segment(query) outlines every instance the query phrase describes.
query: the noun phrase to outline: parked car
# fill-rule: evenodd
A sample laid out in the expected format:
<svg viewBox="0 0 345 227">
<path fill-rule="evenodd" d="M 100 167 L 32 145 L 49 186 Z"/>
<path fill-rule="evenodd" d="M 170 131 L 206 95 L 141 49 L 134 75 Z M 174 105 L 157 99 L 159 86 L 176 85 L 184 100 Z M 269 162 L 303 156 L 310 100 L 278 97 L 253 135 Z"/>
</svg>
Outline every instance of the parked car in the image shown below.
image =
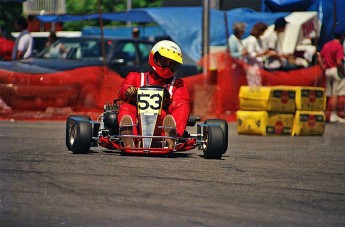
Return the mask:
<svg viewBox="0 0 345 227">
<path fill-rule="evenodd" d="M 62 38 L 32 58 L 8 62 L 0 62 L 0 96 L 3 101 L 13 109 L 30 109 L 43 110 L 49 107 L 73 107 L 74 109 L 93 108 L 102 108 L 105 102 L 110 101 L 117 97 L 117 91 L 124 77 L 131 71 L 148 71 L 148 56 L 154 42 L 138 39 L 125 39 L 104 37 L 103 45 L 100 37 L 84 36 L 79 37 L 70 37 Z M 197 66 L 183 66 L 176 74 L 192 75 L 197 74 Z"/>
<path fill-rule="evenodd" d="M 42 51 L 45 47 L 46 43 L 47 43 L 50 32 L 30 32 L 30 33 L 33 38 L 34 44 L 32 53 L 35 55 Z M 82 33 L 81 31 L 58 31 L 57 30 L 56 35 L 58 39 L 65 37 L 79 37 L 83 34 Z M 14 40 L 19 36 L 20 32 L 12 32 L 11 34 Z"/>
</svg>

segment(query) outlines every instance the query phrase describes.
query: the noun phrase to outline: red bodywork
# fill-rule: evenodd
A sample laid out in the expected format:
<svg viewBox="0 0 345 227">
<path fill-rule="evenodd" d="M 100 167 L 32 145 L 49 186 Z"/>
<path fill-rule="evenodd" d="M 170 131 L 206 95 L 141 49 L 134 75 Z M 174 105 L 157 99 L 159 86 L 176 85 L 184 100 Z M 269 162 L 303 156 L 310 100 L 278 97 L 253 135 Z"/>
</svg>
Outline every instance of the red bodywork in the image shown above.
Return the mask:
<svg viewBox="0 0 345 227">
<path fill-rule="evenodd" d="M 124 153 L 131 154 L 145 154 L 158 155 L 162 155 L 169 154 L 173 152 L 181 152 L 190 150 L 195 148 L 196 146 L 196 138 L 189 138 L 185 141 L 183 143 L 179 143 L 176 147 L 177 148 L 141 148 L 137 147 L 133 148 L 124 148 L 122 145 L 112 141 L 109 138 L 100 136 L 98 139 L 98 144 L 101 146 L 106 148 L 110 150 L 120 150 Z"/>
</svg>

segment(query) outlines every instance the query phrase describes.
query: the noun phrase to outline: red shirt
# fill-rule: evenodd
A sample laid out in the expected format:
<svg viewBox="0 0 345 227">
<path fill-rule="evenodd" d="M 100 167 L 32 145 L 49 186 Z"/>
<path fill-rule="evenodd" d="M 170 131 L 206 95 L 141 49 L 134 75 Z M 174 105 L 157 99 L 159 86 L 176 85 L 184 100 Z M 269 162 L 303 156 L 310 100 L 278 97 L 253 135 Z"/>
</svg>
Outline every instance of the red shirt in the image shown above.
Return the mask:
<svg viewBox="0 0 345 227">
<path fill-rule="evenodd" d="M 343 47 L 340 43 L 340 42 L 336 40 L 332 40 L 332 41 L 327 42 L 323 47 L 320 53 L 324 63 L 326 69 L 334 67 L 337 67 L 337 60 L 343 60 L 344 56 L 344 51 Z"/>
<path fill-rule="evenodd" d="M 14 46 L 14 41 L 6 39 L 7 38 L 0 37 L 0 59 L 8 60 L 12 60 L 11 59 L 12 50 Z"/>
</svg>

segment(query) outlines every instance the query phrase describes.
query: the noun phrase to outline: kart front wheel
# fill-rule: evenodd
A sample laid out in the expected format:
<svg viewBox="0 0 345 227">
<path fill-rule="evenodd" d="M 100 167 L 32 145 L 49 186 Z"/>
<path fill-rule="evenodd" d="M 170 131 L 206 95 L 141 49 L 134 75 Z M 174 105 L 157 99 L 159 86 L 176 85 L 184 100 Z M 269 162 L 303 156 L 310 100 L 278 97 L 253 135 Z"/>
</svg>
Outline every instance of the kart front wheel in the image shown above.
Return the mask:
<svg viewBox="0 0 345 227">
<path fill-rule="evenodd" d="M 72 115 L 68 117 L 66 121 L 66 146 L 69 151 L 73 150 L 71 149 L 70 138 L 70 132 L 71 128 L 70 126 L 76 121 L 73 119 L 77 118 L 83 120 L 91 121 L 91 117 L 87 115 Z"/>
<path fill-rule="evenodd" d="M 228 125 L 227 121 L 220 119 L 208 119 L 203 123 L 208 124 L 215 124 L 219 125 L 223 132 L 223 138 L 224 136 L 223 145 L 223 154 L 226 153 L 226 152 L 228 148 Z"/>
<path fill-rule="evenodd" d="M 224 134 L 222 129 L 218 126 L 208 126 L 204 129 L 203 138 L 204 142 L 203 146 L 203 150 L 204 156 L 207 159 L 220 159 L 222 156 L 224 150 L 223 146 L 224 142 Z"/>
<path fill-rule="evenodd" d="M 70 146 L 71 151 L 76 154 L 87 154 L 90 149 L 92 141 L 92 125 L 87 121 L 76 121 L 69 125 L 69 134 L 67 139 Z"/>
</svg>

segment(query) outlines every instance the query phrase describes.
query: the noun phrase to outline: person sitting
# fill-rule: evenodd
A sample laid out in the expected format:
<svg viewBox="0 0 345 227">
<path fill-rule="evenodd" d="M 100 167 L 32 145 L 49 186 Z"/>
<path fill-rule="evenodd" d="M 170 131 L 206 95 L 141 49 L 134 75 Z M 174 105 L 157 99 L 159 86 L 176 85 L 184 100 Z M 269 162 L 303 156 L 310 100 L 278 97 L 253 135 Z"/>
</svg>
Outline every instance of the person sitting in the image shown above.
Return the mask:
<svg viewBox="0 0 345 227">
<path fill-rule="evenodd" d="M 55 42 L 57 39 L 57 37 L 55 41 L 54 40 L 54 35 L 56 34 L 54 34 L 49 37 L 51 37 L 46 44 L 46 46 L 50 49 L 45 53 L 44 57 L 47 58 L 60 59 L 64 59 L 67 57 L 68 51 L 63 43 L 61 42 L 57 44 Z"/>
<path fill-rule="evenodd" d="M 233 24 L 233 32 L 228 39 L 228 42 L 230 53 L 231 56 L 238 59 L 241 59 L 248 54 L 248 52 L 244 47 L 242 41 L 242 37 L 245 31 L 246 25 L 245 23 L 239 22 Z"/>
<path fill-rule="evenodd" d="M 166 40 L 163 40 L 156 43 L 150 51 L 148 63 L 151 68 L 148 72 L 141 73 L 139 72 L 131 72 L 127 75 L 118 92 L 118 98 L 124 102 L 120 106 L 118 118 L 120 126 L 131 125 L 136 124 L 138 120 L 137 116 L 138 114 L 136 105 L 137 103 L 137 91 L 139 87 L 152 85 L 166 88 L 168 90 L 169 96 L 163 100 L 163 107 L 158 121 L 158 125 L 162 125 L 166 127 L 161 133 L 164 135 L 173 137 L 176 136 L 182 136 L 185 131 L 190 111 L 190 101 L 188 88 L 182 79 L 173 76 L 183 61 L 182 53 L 180 47 L 174 42 Z M 121 135 L 138 135 L 137 128 L 135 127 L 128 129 L 126 126 L 123 131 L 119 130 Z M 134 140 L 131 138 L 124 138 L 124 148 L 134 148 Z M 175 145 L 173 139 L 167 139 L 168 147 L 171 148 Z M 159 130 L 156 134 L 160 134 Z"/>
<path fill-rule="evenodd" d="M 261 22 L 257 22 L 253 27 L 249 36 L 243 40 L 243 44 L 245 49 L 248 51 L 247 62 L 251 65 L 256 65 L 263 68 L 263 64 L 265 57 L 269 52 L 269 50 L 265 50 L 262 42 L 261 37 L 264 33 L 268 27 L 266 23 Z"/>
<path fill-rule="evenodd" d="M 51 31 L 47 39 L 47 41 L 45 45 L 45 48 L 48 47 L 56 41 L 58 40 L 57 36 L 55 32 Z"/>
<path fill-rule="evenodd" d="M 266 45 L 269 51 L 267 60 L 264 64 L 264 68 L 268 70 L 281 70 L 286 71 L 303 67 L 303 66 L 296 65 L 294 62 L 295 58 L 293 54 L 287 54 L 283 52 L 282 41 L 282 36 L 286 28 L 287 22 L 284 17 L 281 17 L 276 20 L 274 24 L 274 30 L 265 35 L 265 39 Z"/>
</svg>

